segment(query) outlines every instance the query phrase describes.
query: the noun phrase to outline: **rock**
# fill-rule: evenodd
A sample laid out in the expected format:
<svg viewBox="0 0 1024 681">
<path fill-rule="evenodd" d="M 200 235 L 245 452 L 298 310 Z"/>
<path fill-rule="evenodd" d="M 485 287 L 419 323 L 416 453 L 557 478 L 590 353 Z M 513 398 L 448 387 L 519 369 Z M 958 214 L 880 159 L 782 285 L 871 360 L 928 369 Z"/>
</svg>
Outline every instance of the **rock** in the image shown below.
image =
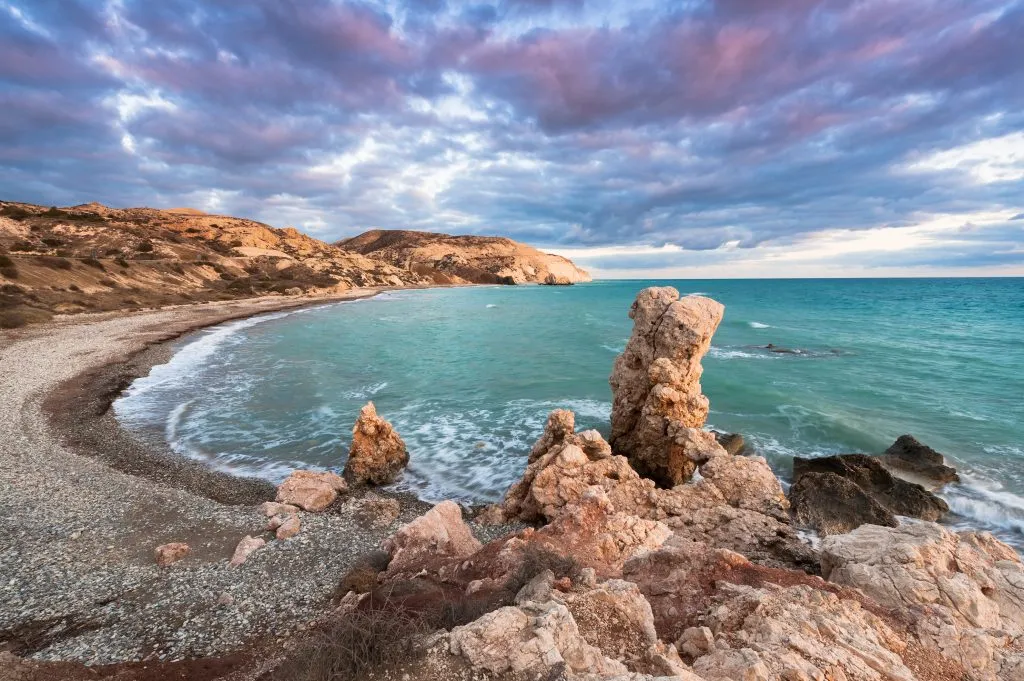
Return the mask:
<svg viewBox="0 0 1024 681">
<path fill-rule="evenodd" d="M 871 524 L 894 527 L 899 524 L 893 514 L 876 501 L 853 482 L 833 473 L 807 473 L 800 476 L 790 490 L 789 500 L 797 521 L 816 530 L 823 536 L 846 533 L 863 524 Z"/>
<path fill-rule="evenodd" d="M 746 448 L 745 440 L 741 434 L 735 433 L 730 433 L 714 432 L 715 437 L 720 446 L 730 455 L 743 455 Z"/>
<path fill-rule="evenodd" d="M 223 592 L 218 595 L 217 603 L 219 606 L 226 607 L 234 604 L 234 599 L 232 595 L 226 592 Z"/>
<path fill-rule="evenodd" d="M 299 470 L 294 472 L 278 487 L 276 500 L 281 503 L 296 506 L 306 511 L 313 512 L 323 511 L 337 499 L 339 493 L 347 490 L 347 485 L 343 478 L 333 473 Z"/>
<path fill-rule="evenodd" d="M 857 588 L 876 601 L 905 611 L 923 645 L 962 665 L 973 680 L 992 681 L 1013 678 L 1009 673 L 1024 669 L 1024 653 L 1018 644 L 1024 636 L 1024 566 L 1014 550 L 985 533 L 952 532 L 934 523 L 913 521 L 894 528 L 864 525 L 847 534 L 826 538 L 822 543 L 822 573 L 831 582 Z"/>
<path fill-rule="evenodd" d="M 588 643 L 581 634 L 567 606 L 554 600 L 543 603 L 528 603 L 518 606 L 503 607 L 488 613 L 470 624 L 453 628 L 448 637 L 450 653 L 464 658 L 474 669 L 494 674 L 516 674 L 526 678 L 555 678 L 553 673 L 560 669 L 564 672 L 592 675 L 598 678 L 605 678 L 629 673 L 623 664 L 602 654 L 600 649 Z"/>
<path fill-rule="evenodd" d="M 480 542 L 476 540 L 462 518 L 460 506 L 451 501 L 444 501 L 423 515 L 404 525 L 384 543 L 383 549 L 392 557 L 387 571 L 389 575 L 410 570 L 419 571 L 424 564 L 432 561 L 458 559 L 469 557 L 481 548 Z"/>
<path fill-rule="evenodd" d="M 676 644 L 678 650 L 692 659 L 708 654 L 714 650 L 714 637 L 710 629 L 705 626 L 697 626 L 685 629 Z"/>
<path fill-rule="evenodd" d="M 295 536 L 299 533 L 301 527 L 301 523 L 297 514 L 292 514 L 287 516 L 277 529 L 275 535 L 278 540 L 284 540 L 289 539 Z"/>
<path fill-rule="evenodd" d="M 561 597 L 577 625 L 579 632 L 588 643 L 597 647 L 607 657 L 622 661 L 630 670 L 636 672 L 653 671 L 649 666 L 649 657 L 658 643 L 651 607 L 634 583 L 611 579 L 590 590 L 568 593 Z"/>
<path fill-rule="evenodd" d="M 299 512 L 299 507 L 294 505 L 275 502 L 271 501 L 267 501 L 260 505 L 260 508 L 266 517 L 270 518 L 280 514 L 289 514 Z"/>
<path fill-rule="evenodd" d="M 346 480 L 354 484 L 384 485 L 393 482 L 409 462 L 409 457 L 406 446 L 391 424 L 378 416 L 374 404 L 369 401 L 361 410 L 353 430 L 353 440 L 343 474 Z"/>
<path fill-rule="evenodd" d="M 701 431 L 708 413 L 708 399 L 700 392 L 701 359 L 709 349 L 712 336 L 722 319 L 725 308 L 713 300 L 696 296 L 681 297 L 672 287 L 651 287 L 640 292 L 629 311 L 635 327 L 623 353 L 616 359 L 610 379 L 613 396 L 610 442 L 613 452 L 627 457 L 635 470 L 660 486 L 669 488 L 687 481 L 701 461 L 723 451 L 712 434 Z"/>
<path fill-rule="evenodd" d="M 363 497 L 353 500 L 351 504 L 356 517 L 374 527 L 382 528 L 390 526 L 399 516 L 401 512 L 401 506 L 398 500 L 379 496 L 372 493 L 366 493 Z"/>
<path fill-rule="evenodd" d="M 537 574 L 525 585 L 518 591 L 515 597 L 515 603 L 519 605 L 531 602 L 543 603 L 551 600 L 552 591 L 554 587 L 555 578 L 554 573 L 548 569 Z"/>
<path fill-rule="evenodd" d="M 960 482 L 956 469 L 945 464 L 945 460 L 942 454 L 923 444 L 910 435 L 901 435 L 883 454 L 880 459 L 883 464 L 901 474 L 906 474 L 916 481 L 923 479 L 932 486 L 939 486 L 952 482 Z"/>
<path fill-rule="evenodd" d="M 795 457 L 793 464 L 793 478 L 795 483 L 805 473 L 832 473 L 851 481 L 886 509 L 895 515 L 911 517 L 934 521 L 942 517 L 949 509 L 947 503 L 921 486 L 895 477 L 885 469 L 877 458 L 861 454 L 845 454 L 809 459 Z"/>
<path fill-rule="evenodd" d="M 157 564 L 161 567 L 166 567 L 181 560 L 189 554 L 191 550 L 188 544 L 180 542 L 173 542 L 156 547 L 155 552 L 155 559 Z"/>
<path fill-rule="evenodd" d="M 244 563 L 253 552 L 265 546 L 266 542 L 264 539 L 247 535 L 239 542 L 229 563 L 231 567 L 237 567 Z"/>
<path fill-rule="evenodd" d="M 265 530 L 269 532 L 276 532 L 277 529 L 283 525 L 285 521 L 291 514 L 279 514 L 269 519 L 267 524 Z"/>
<path fill-rule="evenodd" d="M 555 286 L 570 286 L 575 283 L 566 276 L 560 276 L 552 273 L 547 275 L 541 283 L 542 285 Z"/>
</svg>

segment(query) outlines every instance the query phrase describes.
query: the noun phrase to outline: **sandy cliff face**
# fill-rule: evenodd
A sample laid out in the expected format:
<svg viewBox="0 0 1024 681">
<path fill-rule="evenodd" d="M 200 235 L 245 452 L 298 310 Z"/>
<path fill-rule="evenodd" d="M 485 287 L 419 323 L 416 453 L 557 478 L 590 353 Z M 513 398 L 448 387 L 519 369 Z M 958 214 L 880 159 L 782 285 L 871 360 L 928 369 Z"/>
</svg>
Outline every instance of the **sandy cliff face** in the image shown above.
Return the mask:
<svg viewBox="0 0 1024 681">
<path fill-rule="evenodd" d="M 542 252 L 530 246 L 503 237 L 457 236 L 402 230 L 373 230 L 353 238 L 337 242 L 337 246 L 383 261 L 389 264 L 430 278 L 437 283 L 493 283 L 510 284 L 555 282 L 566 284 L 591 281 L 590 275 L 566 258 Z"/>
<path fill-rule="evenodd" d="M 0 202 L 0 316 L 0 326 L 16 326 L 47 318 L 50 314 L 127 309 L 198 301 L 249 297 L 255 295 L 330 292 L 357 287 L 428 285 L 430 279 L 307 236 L 292 227 L 280 229 L 246 219 L 206 214 L 194 209 L 113 209 L 94 203 L 58 209 L 19 203 Z"/>
</svg>

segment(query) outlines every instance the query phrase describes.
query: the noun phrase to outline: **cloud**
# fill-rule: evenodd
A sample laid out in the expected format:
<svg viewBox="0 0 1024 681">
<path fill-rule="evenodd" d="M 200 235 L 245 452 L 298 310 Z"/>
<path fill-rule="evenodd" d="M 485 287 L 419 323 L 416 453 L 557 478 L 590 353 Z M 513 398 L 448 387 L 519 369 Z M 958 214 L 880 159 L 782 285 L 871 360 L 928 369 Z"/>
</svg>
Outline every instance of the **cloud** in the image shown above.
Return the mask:
<svg viewBox="0 0 1024 681">
<path fill-rule="evenodd" d="M 712 262 L 746 272 L 781 266 L 787 249 L 835 266 L 889 267 L 901 257 L 907 267 L 1018 267 L 1019 230 L 960 229 L 979 214 L 999 214 L 1005 226 L 1024 209 L 1024 42 L 1024 1 L 980 0 L 973 2 L 862 0 L 710 0 L 667 7 L 657 2 L 498 0 L 468 4 L 445 1 L 219 0 L 9 2 L 0 5 L 0 178 L 7 197 L 49 204 L 99 200 L 116 205 L 186 205 L 190 202 L 279 224 L 295 223 L 330 239 L 377 227 L 506 234 L 545 247 L 578 251 L 601 269 L 662 272 Z M 921 228 L 931 235 L 927 244 L 873 252 L 862 239 L 914 238 Z M 860 248 L 835 254 L 821 248 L 837 235 Z M 935 215 L 952 216 L 937 232 L 928 226 Z"/>
</svg>

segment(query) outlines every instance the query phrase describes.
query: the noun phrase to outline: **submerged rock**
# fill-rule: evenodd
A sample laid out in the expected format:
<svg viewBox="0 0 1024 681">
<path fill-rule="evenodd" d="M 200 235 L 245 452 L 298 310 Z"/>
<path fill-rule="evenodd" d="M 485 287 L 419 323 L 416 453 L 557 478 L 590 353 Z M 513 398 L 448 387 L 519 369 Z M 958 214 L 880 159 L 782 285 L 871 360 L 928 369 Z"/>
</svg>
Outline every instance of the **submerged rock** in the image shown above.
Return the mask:
<svg viewBox="0 0 1024 681">
<path fill-rule="evenodd" d="M 374 404 L 369 401 L 361 410 L 353 430 L 353 439 L 348 459 L 343 472 L 345 479 L 354 484 L 384 485 L 393 482 L 409 462 L 409 457 L 406 445 L 389 422 L 378 416 Z"/>
<path fill-rule="evenodd" d="M 899 524 L 892 513 L 876 501 L 855 483 L 835 473 L 807 473 L 800 476 L 790 489 L 789 498 L 792 509 L 798 522 L 815 529 L 823 536 L 846 533 L 865 523 L 893 527 Z"/>
<path fill-rule="evenodd" d="M 623 353 L 616 358 L 610 380 L 613 396 L 610 443 L 613 451 L 628 458 L 631 465 L 638 473 L 655 481 L 658 486 L 669 488 L 687 481 L 701 462 L 723 451 L 711 433 L 702 430 L 709 408 L 708 399 L 700 392 L 701 360 L 710 347 L 711 339 L 724 314 L 724 306 L 710 299 L 697 296 L 680 297 L 676 289 L 669 287 L 651 287 L 639 293 L 628 314 L 634 321 L 633 332 Z"/>
<path fill-rule="evenodd" d="M 861 454 L 845 454 L 809 459 L 798 457 L 794 458 L 793 467 L 794 484 L 798 483 L 802 475 L 810 473 L 831 473 L 852 482 L 883 507 L 895 515 L 911 517 L 932 521 L 940 519 L 949 509 L 946 502 L 919 485 L 897 478 L 884 468 L 877 458 Z M 834 506 L 839 512 L 839 503 Z"/>
<path fill-rule="evenodd" d="M 730 455 L 744 455 L 746 448 L 745 438 L 739 433 L 726 433 L 713 431 L 718 444 Z"/>
<path fill-rule="evenodd" d="M 939 486 L 952 482 L 959 482 L 960 479 L 955 468 L 946 465 L 943 455 L 930 447 L 921 443 L 911 435 L 901 435 L 879 458 L 884 465 L 894 470 L 899 474 L 904 473 L 915 479 L 920 479 L 930 485 Z"/>
</svg>

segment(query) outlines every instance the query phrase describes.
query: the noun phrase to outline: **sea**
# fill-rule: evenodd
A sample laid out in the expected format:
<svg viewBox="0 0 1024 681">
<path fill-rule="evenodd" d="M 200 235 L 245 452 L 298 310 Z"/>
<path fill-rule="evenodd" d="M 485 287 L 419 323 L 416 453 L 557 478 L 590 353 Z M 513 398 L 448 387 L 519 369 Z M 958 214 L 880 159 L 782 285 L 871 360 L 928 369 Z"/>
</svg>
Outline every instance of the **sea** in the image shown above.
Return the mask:
<svg viewBox="0 0 1024 681">
<path fill-rule="evenodd" d="M 988 530 L 1020 549 L 1024 548 L 1024 279 L 941 279 L 601 281 L 568 287 L 476 287 L 395 291 L 371 298 L 264 315 L 202 330 L 180 340 L 171 359 L 134 383 L 113 405 L 118 419 L 141 438 L 168 443 L 175 452 L 229 472 L 280 481 L 295 468 L 342 470 L 359 408 L 371 400 L 407 442 L 412 460 L 397 486 L 429 500 L 453 499 L 468 503 L 495 502 L 523 472 L 528 453 L 553 408 L 573 409 L 579 429 L 595 428 L 608 435 L 611 398 L 607 376 L 630 334 L 629 304 L 647 286 L 675 286 L 681 294 L 706 295 L 726 305 L 725 316 L 704 363 L 703 390 L 712 403 L 708 426 L 742 434 L 753 451 L 766 459 L 784 482 L 790 480 L 793 456 L 813 457 L 839 453 L 880 453 L 904 432 L 944 453 L 963 479 L 939 492 L 951 507 L 949 525 Z"/>
</svg>

